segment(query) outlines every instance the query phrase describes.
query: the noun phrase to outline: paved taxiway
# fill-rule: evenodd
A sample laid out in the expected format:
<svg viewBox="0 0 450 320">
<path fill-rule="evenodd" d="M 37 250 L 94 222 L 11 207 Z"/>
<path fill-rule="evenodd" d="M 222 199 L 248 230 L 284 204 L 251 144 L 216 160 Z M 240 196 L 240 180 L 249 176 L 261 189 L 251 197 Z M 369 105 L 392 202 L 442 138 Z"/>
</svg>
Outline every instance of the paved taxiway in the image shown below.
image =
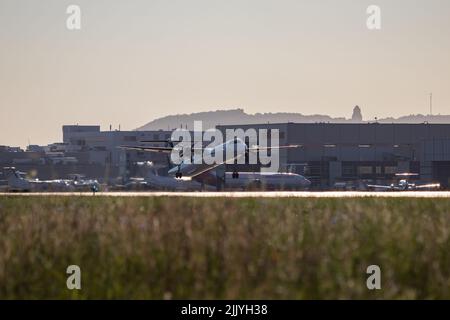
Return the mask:
<svg viewBox="0 0 450 320">
<path fill-rule="evenodd" d="M 374 197 L 397 198 L 450 198 L 450 191 L 424 191 L 416 192 L 412 191 L 410 192 L 97 192 L 95 196 L 118 197 L 190 197 L 209 198 L 218 197 L 241 198 L 251 197 L 252 198 L 355 198 Z M 76 192 L 71 192 L 67 193 L 0 193 L 0 196 L 84 196 L 94 196 L 89 192 L 82 193 Z"/>
</svg>

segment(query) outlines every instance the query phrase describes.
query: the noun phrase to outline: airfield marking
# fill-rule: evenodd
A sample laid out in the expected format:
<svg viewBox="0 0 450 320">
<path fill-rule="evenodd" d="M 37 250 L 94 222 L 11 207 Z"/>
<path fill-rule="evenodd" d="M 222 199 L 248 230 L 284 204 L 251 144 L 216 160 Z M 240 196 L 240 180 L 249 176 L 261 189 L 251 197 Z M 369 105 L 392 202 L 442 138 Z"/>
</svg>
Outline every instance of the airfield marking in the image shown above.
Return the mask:
<svg viewBox="0 0 450 320">
<path fill-rule="evenodd" d="M 450 198 L 450 191 L 422 191 L 416 192 L 412 191 L 408 192 L 336 192 L 332 191 L 330 192 L 97 192 L 95 196 L 114 197 L 187 197 L 210 198 L 226 197 L 233 198 L 364 198 L 369 197 L 392 198 Z M 91 192 L 57 192 L 53 193 L 0 193 L 0 196 L 88 196 L 94 196 Z"/>
</svg>

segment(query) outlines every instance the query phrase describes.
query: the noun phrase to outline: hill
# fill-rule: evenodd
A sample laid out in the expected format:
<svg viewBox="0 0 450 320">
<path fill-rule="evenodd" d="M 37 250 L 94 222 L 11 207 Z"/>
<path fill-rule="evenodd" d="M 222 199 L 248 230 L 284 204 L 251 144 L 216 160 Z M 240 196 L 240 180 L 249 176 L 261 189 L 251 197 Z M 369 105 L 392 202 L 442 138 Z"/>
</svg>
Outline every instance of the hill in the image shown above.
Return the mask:
<svg viewBox="0 0 450 320">
<path fill-rule="evenodd" d="M 156 119 L 136 129 L 141 131 L 148 130 L 164 130 L 177 128 L 182 126 L 192 130 L 194 121 L 203 121 L 203 129 L 213 128 L 218 125 L 260 124 L 261 123 L 285 123 L 289 122 L 300 123 L 315 123 L 319 122 L 342 123 L 364 123 L 364 121 L 359 122 L 352 119 L 347 119 L 343 117 L 334 118 L 330 116 L 317 114 L 313 115 L 304 115 L 300 113 L 264 113 L 248 114 L 242 109 L 234 109 L 230 110 L 220 110 L 187 114 L 183 114 L 171 115 Z M 381 123 L 421 123 L 425 122 L 434 123 L 450 123 L 450 115 L 436 115 L 432 116 L 418 114 L 420 115 L 412 115 L 395 118 L 390 117 L 375 120 Z"/>
</svg>

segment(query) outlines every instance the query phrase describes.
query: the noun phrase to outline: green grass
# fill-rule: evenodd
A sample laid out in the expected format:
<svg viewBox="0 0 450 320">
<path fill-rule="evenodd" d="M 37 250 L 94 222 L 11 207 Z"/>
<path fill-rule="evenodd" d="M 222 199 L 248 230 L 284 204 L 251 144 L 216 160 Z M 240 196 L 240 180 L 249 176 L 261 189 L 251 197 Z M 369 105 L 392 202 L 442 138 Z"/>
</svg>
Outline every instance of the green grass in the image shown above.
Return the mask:
<svg viewBox="0 0 450 320">
<path fill-rule="evenodd" d="M 0 299 L 26 298 L 63 299 L 69 298 L 92 299 L 115 298 L 132 299 L 217 299 L 342 299 L 450 299 L 450 199 L 394 199 L 380 198 L 350 199 L 260 199 L 64 197 L 18 197 L 0 197 Z M 66 267 L 72 264 L 80 265 L 82 272 L 82 291 L 69 291 L 66 287 Z M 380 265 L 382 273 L 382 291 L 369 291 L 366 286 L 366 267 L 373 264 Z"/>
</svg>

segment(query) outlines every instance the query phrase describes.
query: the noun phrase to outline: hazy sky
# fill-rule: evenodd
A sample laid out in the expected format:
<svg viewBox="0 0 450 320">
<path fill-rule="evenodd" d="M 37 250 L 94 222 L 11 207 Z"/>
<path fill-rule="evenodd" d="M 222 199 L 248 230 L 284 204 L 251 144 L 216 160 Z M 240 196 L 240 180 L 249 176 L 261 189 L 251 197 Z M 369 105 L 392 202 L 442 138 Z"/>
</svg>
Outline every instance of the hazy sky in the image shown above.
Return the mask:
<svg viewBox="0 0 450 320">
<path fill-rule="evenodd" d="M 350 117 L 353 105 L 361 105 L 365 119 L 428 112 L 428 93 L 434 92 L 435 113 L 450 114 L 450 0 L 249 0 L 52 0 L 0 0 L 0 144 L 25 146 L 29 139 L 32 144 L 45 144 L 62 139 L 61 124 L 100 124 L 104 129 L 121 124 L 122 129 L 134 129 L 159 116 L 219 109 L 242 108 L 248 113 L 282 111 Z M 66 27 L 66 7 L 74 3 L 82 7 L 81 31 L 69 31 Z M 382 12 L 382 30 L 371 31 L 366 28 L 366 9 L 370 4 L 380 5 Z"/>
</svg>

